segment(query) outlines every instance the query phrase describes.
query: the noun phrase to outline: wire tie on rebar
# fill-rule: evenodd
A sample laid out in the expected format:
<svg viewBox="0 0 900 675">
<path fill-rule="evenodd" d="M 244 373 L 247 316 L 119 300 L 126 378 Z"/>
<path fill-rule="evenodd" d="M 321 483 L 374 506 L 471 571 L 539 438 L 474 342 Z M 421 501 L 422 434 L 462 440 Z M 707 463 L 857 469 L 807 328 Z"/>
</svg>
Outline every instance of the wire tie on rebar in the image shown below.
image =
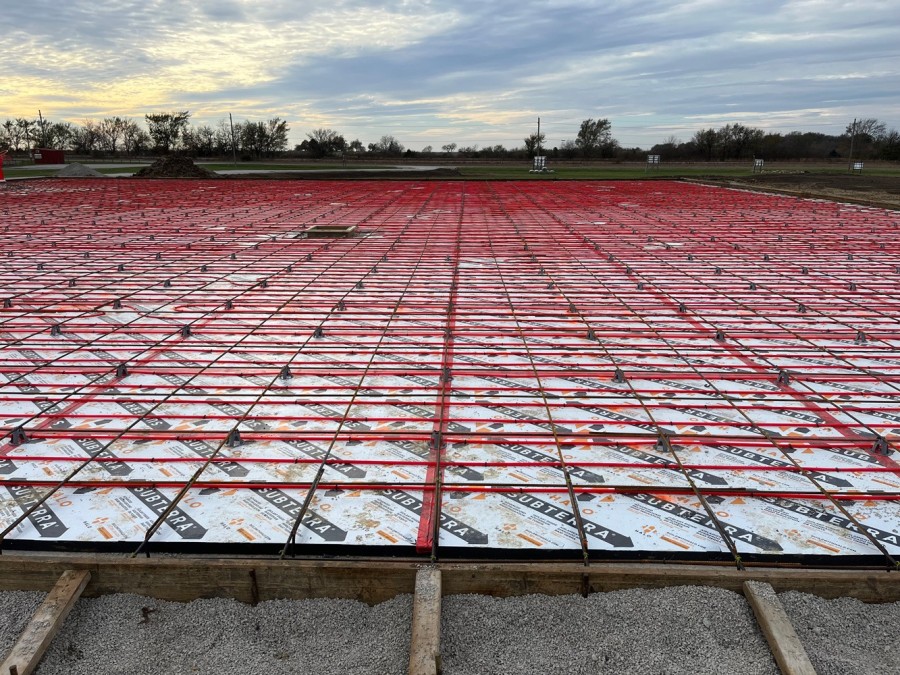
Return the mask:
<svg viewBox="0 0 900 675">
<path fill-rule="evenodd" d="M 378 272 L 378 268 L 377 265 L 374 265 L 372 269 L 372 273 L 375 274 L 379 273 Z"/>
<path fill-rule="evenodd" d="M 285 380 L 291 379 L 293 376 L 290 367 L 286 363 L 282 368 L 279 374 L 280 379 Z"/>
<path fill-rule="evenodd" d="M 858 330 L 856 335 L 855 342 L 857 344 L 866 344 L 867 338 L 865 334 L 862 330 Z"/>
<path fill-rule="evenodd" d="M 305 260 L 308 262 L 308 261 L 312 261 L 313 258 L 312 253 L 307 253 Z"/>
<path fill-rule="evenodd" d="M 230 259 L 232 260 L 236 260 L 236 253 L 232 252 L 230 255 Z"/>
<path fill-rule="evenodd" d="M 687 259 L 689 261 L 693 261 L 694 259 L 694 258 L 693 254 L 688 254 Z"/>
<path fill-rule="evenodd" d="M 89 259 L 90 257 L 90 253 L 88 252 L 84 252 L 83 256 L 85 259 Z"/>
<path fill-rule="evenodd" d="M 61 324 L 55 324 L 51 327 L 50 334 L 52 336 L 60 336 L 62 333 Z"/>
<path fill-rule="evenodd" d="M 288 265 L 286 269 L 287 274 L 288 273 L 292 273 L 293 271 L 293 267 L 292 265 Z"/>
<path fill-rule="evenodd" d="M 549 282 L 547 285 L 546 289 L 553 289 L 554 287 L 554 286 L 553 282 Z"/>
<path fill-rule="evenodd" d="M 770 257 L 769 254 L 764 254 L 763 259 L 763 260 L 767 262 L 770 261 Z"/>
<path fill-rule="evenodd" d="M 441 430 L 437 430 L 432 432 L 431 436 L 431 440 L 432 446 L 435 450 L 440 450 L 443 445 L 443 438 Z"/>
<path fill-rule="evenodd" d="M 595 333 L 592 329 L 588 329 L 586 339 L 592 341 L 598 340 L 597 339 L 597 337 Z"/>
<path fill-rule="evenodd" d="M 632 269 L 630 266 L 626 266 L 626 274 L 632 274 Z"/>
<path fill-rule="evenodd" d="M 777 384 L 782 385 L 786 385 L 790 384 L 791 379 L 788 370 L 779 370 L 777 378 Z"/>
<path fill-rule="evenodd" d="M 128 371 L 127 364 L 123 363 L 119 363 L 116 368 L 115 374 L 117 378 L 122 378 L 128 376 L 129 372 Z"/>
<path fill-rule="evenodd" d="M 722 270 L 721 267 L 717 266 L 716 266 L 714 270 L 714 274 L 716 275 L 720 275 L 722 274 Z"/>
<path fill-rule="evenodd" d="M 339 311 L 343 311 L 347 308 L 343 300 L 340 300 L 337 304 L 336 308 L 338 312 Z"/>
<path fill-rule="evenodd" d="M 749 290 L 757 290 L 757 284 L 754 282 L 750 282 L 749 285 Z"/>
<path fill-rule="evenodd" d="M 268 280 L 265 278 L 264 278 L 260 281 L 259 286 L 261 288 L 267 288 L 268 284 Z"/>
<path fill-rule="evenodd" d="M 361 280 L 357 282 L 355 286 L 356 289 L 363 289 L 364 287 L 363 281 Z"/>
<path fill-rule="evenodd" d="M 6 308 L 11 308 L 12 306 L 12 302 L 11 298 L 5 298 L 3 302 L 3 307 Z"/>
<path fill-rule="evenodd" d="M 232 429 L 229 433 L 227 437 L 225 442 L 227 446 L 232 448 L 241 445 L 242 443 L 240 432 L 238 429 Z"/>
<path fill-rule="evenodd" d="M 848 254 L 847 259 L 851 261 L 855 259 L 854 258 L 853 254 Z"/>
<path fill-rule="evenodd" d="M 450 367 L 443 367 L 440 381 L 445 384 L 449 383 L 452 379 L 452 375 Z"/>
<path fill-rule="evenodd" d="M 848 285 L 848 290 L 852 291 L 856 291 L 857 290 L 857 286 L 855 282 L 850 282 Z"/>
<path fill-rule="evenodd" d="M 68 283 L 69 288 L 70 287 L 74 287 L 76 284 L 76 280 L 74 279 L 70 279 Z"/>
<path fill-rule="evenodd" d="M 163 287 L 171 287 L 171 281 L 170 279 L 166 279 L 163 284 Z"/>
<path fill-rule="evenodd" d="M 156 261 L 157 260 L 161 260 L 162 258 L 161 252 L 157 252 L 155 256 Z"/>
<path fill-rule="evenodd" d="M 201 266 L 200 271 L 203 272 L 207 272 L 208 270 L 208 266 L 204 264 L 204 265 Z"/>
<path fill-rule="evenodd" d="M 322 327 L 321 326 L 317 326 L 314 330 L 313 335 L 314 338 L 320 338 L 324 337 L 324 332 Z"/>
<path fill-rule="evenodd" d="M 727 338 L 726 337 L 724 333 L 721 329 L 717 329 L 715 335 L 715 340 L 722 341 L 723 341 Z"/>
<path fill-rule="evenodd" d="M 874 454 L 883 455 L 891 455 L 891 449 L 888 440 L 883 436 L 877 434 L 874 441 L 872 450 Z"/>
<path fill-rule="evenodd" d="M 797 308 L 798 312 L 803 313 L 807 312 L 807 308 L 803 303 L 799 303 Z"/>
<path fill-rule="evenodd" d="M 125 265 L 121 263 L 120 263 L 117 268 L 118 269 L 116 270 L 120 272 L 125 271 Z"/>
<path fill-rule="evenodd" d="M 577 308 L 575 304 L 573 303 L 569 303 L 568 310 L 571 313 L 577 313 Z"/>
<path fill-rule="evenodd" d="M 680 302 L 678 306 L 678 310 L 680 313 L 684 313 L 688 310 L 684 302 Z"/>
<path fill-rule="evenodd" d="M 538 271 L 538 274 L 541 275 L 546 275 L 546 271 L 543 266 L 541 266 Z"/>
<path fill-rule="evenodd" d="M 190 325 L 185 325 L 181 326 L 180 333 L 181 337 L 190 337 L 192 333 Z"/>
<path fill-rule="evenodd" d="M 229 310 L 233 309 L 233 300 L 229 299 L 225 301 L 224 309 Z"/>
<path fill-rule="evenodd" d="M 624 371 L 617 367 L 614 372 L 613 382 L 618 383 L 626 383 L 627 381 Z"/>
<path fill-rule="evenodd" d="M 805 274 L 804 275 L 809 273 L 809 270 L 807 266 L 802 266 L 801 269 L 801 274 Z"/>
<path fill-rule="evenodd" d="M 637 285 L 637 290 L 643 290 L 644 288 L 644 283 L 642 282 L 638 282 Z"/>
<path fill-rule="evenodd" d="M 40 263 L 37 265 L 37 269 L 39 270 L 43 270 L 44 268 L 44 263 Z"/>
<path fill-rule="evenodd" d="M 122 303 L 120 299 L 117 298 L 113 300 L 112 307 L 114 309 L 121 309 L 122 307 Z"/>
</svg>

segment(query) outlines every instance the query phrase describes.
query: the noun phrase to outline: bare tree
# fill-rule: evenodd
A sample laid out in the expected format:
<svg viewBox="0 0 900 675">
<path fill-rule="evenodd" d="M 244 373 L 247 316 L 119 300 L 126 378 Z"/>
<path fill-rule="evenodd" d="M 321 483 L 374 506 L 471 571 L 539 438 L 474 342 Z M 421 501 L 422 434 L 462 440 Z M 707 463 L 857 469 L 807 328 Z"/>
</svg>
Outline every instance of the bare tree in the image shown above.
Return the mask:
<svg viewBox="0 0 900 675">
<path fill-rule="evenodd" d="M 155 149 L 162 154 L 166 154 L 175 149 L 186 127 L 191 114 L 188 110 L 168 113 L 156 113 L 144 115 L 147 123 L 149 134 L 154 144 Z"/>
<path fill-rule="evenodd" d="M 865 118 L 856 121 L 855 128 L 853 123 L 848 124 L 845 133 L 848 135 L 855 134 L 858 140 L 861 137 L 869 141 L 877 141 L 886 134 L 887 130 L 886 124 L 876 118 Z"/>
<path fill-rule="evenodd" d="M 586 158 L 589 158 L 601 154 L 609 148 L 612 140 L 611 133 L 611 124 L 608 119 L 597 119 L 589 118 L 582 122 L 575 142 Z"/>
<path fill-rule="evenodd" d="M 524 139 L 525 146 L 527 154 L 531 157 L 535 156 L 539 147 L 540 148 L 546 139 L 546 136 L 543 132 L 539 134 L 535 133 L 531 134 Z"/>
<path fill-rule="evenodd" d="M 120 139 L 124 136 L 126 121 L 117 116 L 102 119 L 98 126 L 99 137 L 100 143 L 103 149 L 113 154 L 116 153 Z"/>
<path fill-rule="evenodd" d="M 404 150 L 404 146 L 392 135 L 384 135 L 375 143 L 369 144 L 369 150 L 378 153 L 388 155 L 400 155 Z"/>
<path fill-rule="evenodd" d="M 332 129 L 326 128 L 318 128 L 307 134 L 308 140 L 305 147 L 301 144 L 302 149 L 310 151 L 315 157 L 325 157 L 337 153 L 345 152 L 347 144 L 343 136 L 338 132 Z"/>
<path fill-rule="evenodd" d="M 441 146 L 442 151 L 449 154 L 449 153 L 453 153 L 456 149 L 457 148 L 457 144 L 452 142 Z"/>
</svg>

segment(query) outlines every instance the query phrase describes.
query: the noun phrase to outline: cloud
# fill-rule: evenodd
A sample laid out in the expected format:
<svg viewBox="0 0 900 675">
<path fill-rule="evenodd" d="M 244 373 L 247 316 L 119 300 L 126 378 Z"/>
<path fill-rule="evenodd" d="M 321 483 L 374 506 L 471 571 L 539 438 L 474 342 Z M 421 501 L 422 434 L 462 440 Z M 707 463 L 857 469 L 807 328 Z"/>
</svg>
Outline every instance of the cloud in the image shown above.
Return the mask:
<svg viewBox="0 0 900 675">
<path fill-rule="evenodd" d="M 102 2 L 34 0 L 4 8 L 7 30 L 0 39 L 0 116 L 35 116 L 38 107 L 50 118 L 72 120 L 110 115 L 140 116 L 158 110 L 191 109 L 197 121 L 214 122 L 231 111 L 240 118 L 260 119 L 277 115 L 289 119 L 295 143 L 310 129 L 327 125 L 366 142 L 392 132 L 410 148 L 448 143 L 518 145 L 540 115 L 549 138 L 572 138 L 585 117 L 610 117 L 615 135 L 624 145 L 652 145 L 675 129 L 686 135 L 698 126 L 736 121 L 782 131 L 798 128 L 838 133 L 854 115 L 879 117 L 900 126 L 900 48 L 895 34 L 896 10 L 892 2 L 816 0 L 735 3 L 724 0 L 663 1 L 659 0 L 568 1 L 456 0 L 410 1 L 333 0 L 327 4 L 294 2 L 123 0 Z"/>
</svg>

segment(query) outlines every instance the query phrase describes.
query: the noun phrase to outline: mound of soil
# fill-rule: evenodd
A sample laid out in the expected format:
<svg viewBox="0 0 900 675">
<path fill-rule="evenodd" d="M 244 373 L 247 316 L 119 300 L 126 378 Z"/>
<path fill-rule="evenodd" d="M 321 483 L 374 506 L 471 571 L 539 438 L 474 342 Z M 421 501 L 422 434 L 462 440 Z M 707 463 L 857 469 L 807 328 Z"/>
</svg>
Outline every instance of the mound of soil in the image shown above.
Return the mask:
<svg viewBox="0 0 900 675">
<path fill-rule="evenodd" d="M 782 173 L 772 172 L 737 178 L 733 177 L 707 177 L 704 181 L 757 190 L 806 197 L 813 197 L 875 206 L 892 209 L 900 209 L 900 178 L 893 176 L 870 174 L 823 173 L 808 172 Z"/>
<path fill-rule="evenodd" d="M 181 156 L 165 156 L 157 160 L 149 166 L 143 168 L 134 174 L 135 177 L 150 178 L 216 178 L 217 174 L 196 165 L 190 158 Z"/>
<path fill-rule="evenodd" d="M 56 177 L 75 177 L 79 178 L 96 177 L 104 177 L 103 174 L 91 168 L 79 163 L 72 163 L 56 173 Z"/>
</svg>

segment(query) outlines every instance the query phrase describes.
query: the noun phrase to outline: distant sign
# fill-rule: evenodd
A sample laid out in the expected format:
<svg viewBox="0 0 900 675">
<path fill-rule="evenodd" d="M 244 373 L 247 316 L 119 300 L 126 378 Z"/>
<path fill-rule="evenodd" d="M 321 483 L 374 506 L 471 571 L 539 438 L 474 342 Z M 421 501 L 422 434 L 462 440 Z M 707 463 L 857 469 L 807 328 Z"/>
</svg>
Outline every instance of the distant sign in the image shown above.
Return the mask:
<svg viewBox="0 0 900 675">
<path fill-rule="evenodd" d="M 660 162 L 661 156 L 657 154 L 651 154 L 647 156 L 647 164 L 658 165 Z"/>
<path fill-rule="evenodd" d="M 864 167 L 864 162 L 858 161 L 860 162 L 854 162 L 852 168 L 853 172 L 861 173 Z"/>
</svg>

